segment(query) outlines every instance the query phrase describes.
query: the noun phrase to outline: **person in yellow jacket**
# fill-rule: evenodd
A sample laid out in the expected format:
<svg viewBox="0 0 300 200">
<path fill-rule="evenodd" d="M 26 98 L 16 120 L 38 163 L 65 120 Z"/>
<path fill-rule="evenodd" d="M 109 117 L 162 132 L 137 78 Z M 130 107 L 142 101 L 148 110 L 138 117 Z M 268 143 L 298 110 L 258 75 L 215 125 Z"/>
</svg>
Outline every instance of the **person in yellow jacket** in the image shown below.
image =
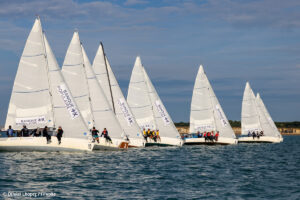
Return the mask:
<svg viewBox="0 0 300 200">
<path fill-rule="evenodd" d="M 159 129 L 157 129 L 156 132 L 156 136 L 157 140 L 161 141 L 159 133 Z"/>
<path fill-rule="evenodd" d="M 147 138 L 148 136 L 146 131 L 144 127 L 143 130 L 143 136 L 147 143 Z"/>
</svg>

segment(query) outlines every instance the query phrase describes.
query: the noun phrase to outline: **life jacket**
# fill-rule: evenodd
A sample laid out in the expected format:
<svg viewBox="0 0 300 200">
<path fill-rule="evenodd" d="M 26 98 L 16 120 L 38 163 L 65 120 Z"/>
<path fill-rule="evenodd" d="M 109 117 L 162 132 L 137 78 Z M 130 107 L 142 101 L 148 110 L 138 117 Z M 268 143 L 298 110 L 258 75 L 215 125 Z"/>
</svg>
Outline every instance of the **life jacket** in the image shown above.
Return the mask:
<svg viewBox="0 0 300 200">
<path fill-rule="evenodd" d="M 145 130 L 143 130 L 143 135 L 146 136 L 147 135 Z"/>
<path fill-rule="evenodd" d="M 211 135 L 210 131 L 209 133 L 208 131 L 207 136 L 210 137 Z"/>
<path fill-rule="evenodd" d="M 149 129 L 147 132 L 147 135 L 151 135 L 151 131 Z"/>
<path fill-rule="evenodd" d="M 159 136 L 159 131 L 156 131 L 156 136 Z"/>
<path fill-rule="evenodd" d="M 206 137 L 207 133 L 205 131 L 204 136 L 205 137 Z"/>
</svg>

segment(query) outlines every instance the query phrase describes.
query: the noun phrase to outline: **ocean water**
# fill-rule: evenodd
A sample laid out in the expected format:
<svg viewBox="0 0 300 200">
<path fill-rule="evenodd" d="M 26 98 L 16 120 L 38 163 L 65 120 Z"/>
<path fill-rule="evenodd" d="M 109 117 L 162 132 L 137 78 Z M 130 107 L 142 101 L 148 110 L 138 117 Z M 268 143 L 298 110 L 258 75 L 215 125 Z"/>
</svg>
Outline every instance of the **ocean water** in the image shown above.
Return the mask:
<svg viewBox="0 0 300 200">
<path fill-rule="evenodd" d="M 160 148 L 130 149 L 126 151 L 103 151 L 87 153 L 62 153 L 58 152 L 48 153 L 33 152 L 25 153 L 0 153 L 0 189 L 1 193 L 0 199 L 25 199 L 30 195 L 35 199 L 149 199 L 300 199 L 300 136 L 286 136 L 283 143 L 277 144 L 243 144 L 228 146 L 185 146 L 181 148 L 174 147 Z"/>
</svg>

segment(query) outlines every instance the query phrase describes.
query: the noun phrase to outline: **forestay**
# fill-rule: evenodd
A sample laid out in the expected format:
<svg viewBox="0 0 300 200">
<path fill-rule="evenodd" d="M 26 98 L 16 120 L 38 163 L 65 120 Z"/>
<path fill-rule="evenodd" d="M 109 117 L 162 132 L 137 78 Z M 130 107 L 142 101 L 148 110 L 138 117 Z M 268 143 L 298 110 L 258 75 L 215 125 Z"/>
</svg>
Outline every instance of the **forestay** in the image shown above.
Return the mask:
<svg viewBox="0 0 300 200">
<path fill-rule="evenodd" d="M 129 107 L 130 107 L 137 122 L 141 128 L 149 129 L 153 130 L 157 128 L 156 123 L 154 116 L 153 109 L 154 108 L 150 98 L 147 84 L 145 78 L 143 67 L 139 56 L 138 58 L 137 56 L 134 66 L 131 76 L 131 77 L 128 90 L 127 100 Z"/>
<path fill-rule="evenodd" d="M 97 70 L 98 74 L 96 76 L 101 86 L 104 85 L 103 90 L 105 89 L 105 92 L 107 100 L 111 100 L 110 104 L 115 110 L 115 114 L 117 118 L 120 123 L 123 130 L 124 130 L 125 134 L 129 136 L 129 138 L 139 138 L 142 136 L 141 131 L 134 117 L 130 108 L 127 103 L 121 90 L 107 58 L 104 53 L 102 44 L 100 43 L 96 56 L 93 63 L 93 68 L 96 73 Z M 101 74 L 101 72 L 105 73 L 108 75 Z M 110 81 L 110 83 L 107 82 Z"/>
<path fill-rule="evenodd" d="M 260 122 L 258 110 L 256 103 L 255 96 L 251 88 L 249 83 L 247 82 L 245 87 L 242 104 L 242 111 L 241 115 L 242 115 L 241 119 L 242 135 L 248 135 L 248 132 L 259 131 L 263 130 L 262 129 Z"/>
<path fill-rule="evenodd" d="M 52 105 L 50 95 L 48 78 L 46 57 L 41 24 L 39 18 L 37 18 L 29 35 L 24 48 L 19 64 L 13 88 L 8 110 L 5 127 L 6 129 L 10 124 L 15 130 L 20 130 L 24 124 L 30 129 L 36 128 L 38 126 L 46 126 L 53 127 L 54 124 L 53 119 Z"/>
</svg>

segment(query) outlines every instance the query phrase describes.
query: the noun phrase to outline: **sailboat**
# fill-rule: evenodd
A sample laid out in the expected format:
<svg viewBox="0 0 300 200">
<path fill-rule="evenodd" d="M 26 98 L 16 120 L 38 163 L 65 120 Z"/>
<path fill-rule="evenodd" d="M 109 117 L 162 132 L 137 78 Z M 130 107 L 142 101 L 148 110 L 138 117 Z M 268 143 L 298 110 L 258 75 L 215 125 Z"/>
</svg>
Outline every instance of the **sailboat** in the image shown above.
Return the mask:
<svg viewBox="0 0 300 200">
<path fill-rule="evenodd" d="M 197 76 L 195 82 L 191 104 L 190 123 L 190 134 L 184 138 L 184 145 L 205 144 L 237 144 L 237 140 L 235 135 L 231 127 L 215 94 L 205 73 L 202 65 L 200 65 Z M 204 133 L 207 132 L 212 132 L 212 130 L 215 134 L 219 132 L 219 137 L 211 140 L 204 138 Z"/>
<path fill-rule="evenodd" d="M 181 146 L 183 142 L 172 120 L 164 106 L 155 89 L 146 71 L 141 62 L 140 57 L 137 57 L 135 62 L 130 81 L 129 86 L 128 92 L 127 99 L 128 104 L 132 111 L 141 129 L 159 130 L 160 134 L 160 140 L 155 141 L 149 138 L 147 140 L 146 146 L 154 146 L 152 145 L 165 146 L 172 145 L 177 146 Z"/>
<path fill-rule="evenodd" d="M 78 32 L 75 31 L 67 51 L 62 69 L 62 73 L 66 81 L 70 88 L 72 94 L 86 123 L 89 128 L 96 127 L 101 133 L 104 128 L 106 128 L 113 142 L 108 141 L 104 138 L 100 137 L 100 143 L 95 142 L 94 150 L 103 149 L 119 149 L 128 148 L 128 143 L 125 139 L 125 135 L 108 102 L 102 88 L 99 84 L 80 40 Z"/>
<path fill-rule="evenodd" d="M 250 86 L 249 82 L 247 82 L 245 88 L 243 97 L 242 108 L 242 118 L 241 123 L 242 129 L 241 136 L 238 140 L 241 144 L 242 142 L 253 143 L 279 143 L 283 140 L 279 132 L 275 128 L 276 126 L 271 123 L 269 114 L 266 114 L 267 111 L 259 95 L 255 97 L 254 93 Z M 257 136 L 263 131 L 263 135 Z"/>
<path fill-rule="evenodd" d="M 112 70 L 104 51 L 103 45 L 101 42 L 98 49 L 94 59 L 92 67 L 99 83 L 102 87 L 108 101 L 119 122 L 120 122 L 121 127 L 125 133 L 129 140 L 129 147 L 144 147 L 145 143 L 142 136 L 142 132 L 139 127 L 132 113 L 122 92 L 115 76 Z"/>
<path fill-rule="evenodd" d="M 0 139 L 0 151 L 93 151 L 94 145 L 91 141 L 91 137 L 74 100 L 61 74 L 56 60 L 45 35 L 42 30 L 40 19 L 37 17 L 27 40 L 21 57 L 16 76 L 9 105 L 6 121 L 5 128 L 7 128 L 11 125 L 14 130 L 20 131 L 25 124 L 28 129 L 36 129 L 40 127 L 48 126 L 53 133 L 58 126 L 62 126 L 64 133 L 60 145 L 53 137 L 51 143 L 48 143 L 45 137 L 9 137 Z"/>
</svg>

